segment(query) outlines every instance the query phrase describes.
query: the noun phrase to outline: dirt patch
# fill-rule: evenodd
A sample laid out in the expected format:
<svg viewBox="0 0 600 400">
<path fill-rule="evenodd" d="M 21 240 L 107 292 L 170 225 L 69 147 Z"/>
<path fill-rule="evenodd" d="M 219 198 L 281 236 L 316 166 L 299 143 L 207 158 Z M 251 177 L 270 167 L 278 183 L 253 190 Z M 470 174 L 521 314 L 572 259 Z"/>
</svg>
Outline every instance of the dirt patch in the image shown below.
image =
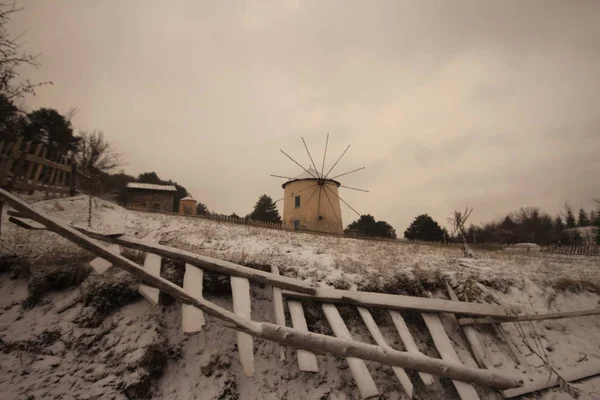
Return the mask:
<svg viewBox="0 0 600 400">
<path fill-rule="evenodd" d="M 562 278 L 553 282 L 552 285 L 553 288 L 558 291 L 564 291 L 574 293 L 581 293 L 585 291 L 600 294 L 600 284 L 593 282 L 567 278 Z"/>
</svg>

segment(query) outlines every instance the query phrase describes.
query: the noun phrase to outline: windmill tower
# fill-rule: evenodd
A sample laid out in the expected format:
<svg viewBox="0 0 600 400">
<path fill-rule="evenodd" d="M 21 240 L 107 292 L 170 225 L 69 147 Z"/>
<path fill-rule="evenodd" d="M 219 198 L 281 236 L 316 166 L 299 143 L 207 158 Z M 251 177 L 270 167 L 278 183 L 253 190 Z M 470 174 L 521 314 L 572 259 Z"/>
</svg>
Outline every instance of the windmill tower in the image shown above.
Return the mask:
<svg viewBox="0 0 600 400">
<path fill-rule="evenodd" d="M 283 225 L 288 228 L 342 234 L 343 226 L 340 201 L 360 216 L 360 214 L 339 196 L 339 188 L 345 188 L 365 192 L 369 191 L 342 185 L 337 178 L 362 170 L 364 167 L 333 176 L 332 171 L 351 146 L 349 145 L 327 172 L 325 172 L 325 165 L 329 135 L 327 134 L 324 154 L 320 172 L 317 167 L 303 137 L 303 142 L 312 165 L 307 169 L 282 150 L 280 151 L 303 170 L 299 175 L 292 177 L 277 175 L 270 175 L 274 177 L 288 179 L 282 186 L 285 195 L 275 202 L 283 201 Z"/>
</svg>

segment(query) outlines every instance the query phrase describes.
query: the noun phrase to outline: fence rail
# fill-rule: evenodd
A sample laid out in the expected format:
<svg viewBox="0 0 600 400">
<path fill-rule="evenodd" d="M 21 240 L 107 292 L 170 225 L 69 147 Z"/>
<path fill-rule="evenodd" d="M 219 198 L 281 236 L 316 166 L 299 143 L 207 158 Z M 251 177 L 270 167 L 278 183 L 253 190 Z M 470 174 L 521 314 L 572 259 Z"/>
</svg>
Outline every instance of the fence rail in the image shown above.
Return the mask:
<svg viewBox="0 0 600 400">
<path fill-rule="evenodd" d="M 23 137 L 18 137 L 15 142 L 0 141 L 0 188 L 43 192 L 57 194 L 69 194 L 73 195 L 76 183 L 76 169 L 72 159 L 67 155 L 50 155 L 47 146 L 41 143 L 24 142 Z"/>
</svg>

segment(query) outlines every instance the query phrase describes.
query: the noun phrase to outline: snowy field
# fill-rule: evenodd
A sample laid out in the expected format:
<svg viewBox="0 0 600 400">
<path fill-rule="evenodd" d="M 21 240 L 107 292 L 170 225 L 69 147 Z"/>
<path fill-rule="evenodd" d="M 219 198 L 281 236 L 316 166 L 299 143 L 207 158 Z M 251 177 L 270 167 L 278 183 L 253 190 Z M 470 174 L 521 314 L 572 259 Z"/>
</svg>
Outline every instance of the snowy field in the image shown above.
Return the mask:
<svg viewBox="0 0 600 400">
<path fill-rule="evenodd" d="M 0 274 L 0 346 L 13 349 L 7 344 L 16 338 L 44 349 L 37 355 L 10 351 L 0 367 L 0 391 L 17 399 L 33 393 L 40 398 L 122 398 L 124 388 L 139 385 L 148 370 L 146 363 L 148 350 L 165 343 L 179 351 L 153 383 L 149 398 L 202 399 L 355 399 L 356 390 L 344 359 L 319 355 L 321 373 L 309 376 L 297 370 L 292 350 L 288 350 L 288 361 L 280 361 L 274 344 L 262 341 L 256 342 L 257 378 L 245 378 L 240 370 L 234 334 L 209 316 L 206 332 L 186 338 L 180 332 L 180 308 L 175 303 L 156 310 L 140 299 L 114 312 L 97 327 L 82 327 L 78 322 L 89 307 L 75 301 L 81 290 L 74 288 L 51 294 L 42 306 L 25 311 L 19 306 L 31 290 L 26 281 L 9 279 Z M 463 259 L 460 249 L 433 246 L 400 244 L 286 232 L 176 216 L 129 211 L 97 198 L 93 205 L 92 228 L 100 232 L 122 232 L 214 257 L 244 264 L 277 265 L 285 275 L 342 288 L 356 284 L 360 290 L 416 294 L 424 290 L 437 297 L 444 297 L 438 284 L 442 277 L 450 280 L 460 295 L 465 294 L 472 300 L 501 304 L 508 309 L 528 313 L 568 311 L 598 307 L 600 300 L 600 257 L 565 256 L 484 251 L 476 252 L 476 259 Z M 537 322 L 535 327 L 554 367 L 562 373 L 600 363 L 600 316 Z M 28 257 L 36 267 L 51 265 L 63 258 L 91 258 L 88 254 L 54 234 L 42 231 L 27 231 L 10 224 L 4 214 L 0 239 L 0 255 L 15 254 Z M 87 226 L 87 196 L 39 201 L 35 209 L 74 225 Z M 483 339 L 494 363 L 503 372 L 525 376 L 496 336 L 484 334 Z M 368 363 L 378 387 L 385 392 L 384 399 L 401 399 L 403 395 L 389 367 Z M 253 285 L 252 317 L 257 320 L 272 320 L 269 288 Z M 444 317 L 444 324 L 465 365 L 476 366 L 465 341 L 453 319 Z M 413 320 L 409 325 L 422 351 L 432 357 L 437 355 L 421 321 Z M 445 379 L 421 393 L 420 399 L 457 398 L 451 384 Z M 521 342 L 515 326 L 505 324 L 508 333 L 532 366 L 541 366 L 540 360 Z M 342 315 L 356 322 L 350 328 L 355 339 L 371 342 L 354 309 L 347 308 Z M 600 378 L 576 383 L 583 399 L 596 399 L 600 390 Z M 328 332 L 318 309 L 308 309 L 311 330 Z M 200 372 L 200 363 L 219 354 L 217 373 L 206 376 Z M 398 350 L 402 347 L 388 320 L 380 316 L 384 335 Z M 545 400 L 562 400 L 572 398 L 558 388 L 542 393 Z M 500 399 L 498 392 L 477 388 L 482 399 Z M 210 300 L 231 309 L 229 296 L 209 296 Z M 530 369 L 528 376 L 547 376 L 548 371 L 542 367 Z M 530 339 L 534 329 L 528 325 L 523 328 Z M 129 366 L 117 374 L 113 372 L 114 366 Z M 54 340 L 47 341 L 45 332 L 55 332 Z M 64 312 L 64 303 L 74 303 Z"/>
<path fill-rule="evenodd" d="M 196 218 L 131 211 L 97 198 L 93 203 L 92 229 L 99 232 L 120 232 L 140 238 L 150 237 L 163 243 L 213 257 L 244 264 L 277 265 L 287 273 L 305 280 L 322 282 L 336 286 L 348 286 L 353 283 L 384 281 L 400 275 L 442 273 L 446 275 L 476 275 L 481 280 L 499 280 L 520 281 L 527 279 L 537 282 L 550 283 L 564 280 L 600 285 L 600 257 L 593 257 L 495 251 L 478 251 L 474 259 L 463 259 L 461 250 L 455 247 L 403 244 L 297 233 L 223 223 Z M 50 233 L 26 231 L 9 223 L 4 215 L 1 242 L 5 250 L 18 248 L 34 257 L 67 251 L 65 247 L 73 249 L 67 242 Z M 35 203 L 35 209 L 74 225 L 87 227 L 88 199 L 83 196 L 43 201 Z"/>
</svg>

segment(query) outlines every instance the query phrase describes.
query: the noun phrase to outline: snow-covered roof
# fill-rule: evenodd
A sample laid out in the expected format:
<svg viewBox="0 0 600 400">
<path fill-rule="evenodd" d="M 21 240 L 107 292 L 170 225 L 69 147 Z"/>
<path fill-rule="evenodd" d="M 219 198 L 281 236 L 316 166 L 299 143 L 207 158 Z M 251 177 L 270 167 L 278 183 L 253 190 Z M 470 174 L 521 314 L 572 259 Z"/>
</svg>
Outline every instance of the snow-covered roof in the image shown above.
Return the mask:
<svg viewBox="0 0 600 400">
<path fill-rule="evenodd" d="M 127 188 L 138 189 L 148 190 L 163 191 L 176 192 L 177 190 L 175 186 L 171 185 L 167 185 L 149 184 L 143 183 L 131 182 L 127 184 Z"/>
<path fill-rule="evenodd" d="M 181 201 L 190 200 L 194 200 L 194 201 L 196 200 L 192 198 L 194 197 L 188 196 L 185 197 L 181 199 Z"/>
<path fill-rule="evenodd" d="M 294 180 L 301 179 L 314 179 L 319 177 L 320 176 L 319 172 L 315 171 L 311 166 L 307 170 L 303 170 L 302 173 L 301 173 L 293 178 Z"/>
</svg>

